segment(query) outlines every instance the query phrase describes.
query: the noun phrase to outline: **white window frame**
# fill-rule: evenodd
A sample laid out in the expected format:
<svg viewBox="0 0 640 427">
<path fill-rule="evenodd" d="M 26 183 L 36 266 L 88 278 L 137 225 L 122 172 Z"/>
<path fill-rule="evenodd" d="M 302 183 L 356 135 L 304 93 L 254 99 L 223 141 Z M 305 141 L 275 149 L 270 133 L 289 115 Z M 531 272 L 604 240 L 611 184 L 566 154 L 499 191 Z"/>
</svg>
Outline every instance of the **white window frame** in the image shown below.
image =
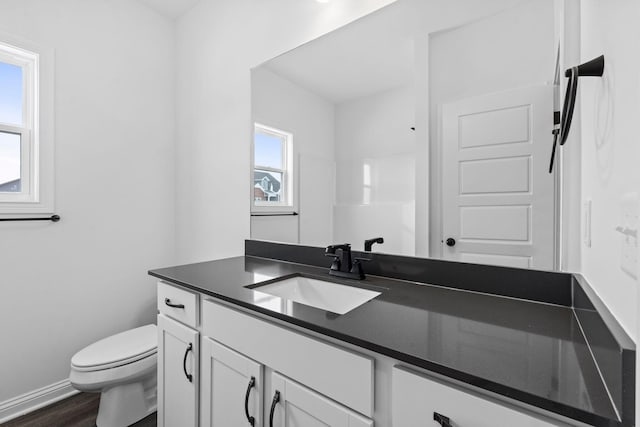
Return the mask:
<svg viewBox="0 0 640 427">
<path fill-rule="evenodd" d="M 294 179 L 295 174 L 293 134 L 284 130 L 262 124 L 255 122 L 253 132 L 251 146 L 251 210 L 252 214 L 289 213 L 295 212 L 296 208 L 296 203 Z M 259 165 L 255 165 L 255 133 L 259 132 L 271 134 L 284 139 L 282 153 L 282 169 Z M 263 170 L 269 172 L 273 172 L 282 173 L 283 178 L 281 183 L 282 193 L 281 201 L 277 202 L 260 201 L 256 201 L 254 195 L 254 186 L 253 182 L 255 169 Z"/>
<path fill-rule="evenodd" d="M 54 155 L 53 98 L 53 51 L 41 47 L 29 42 L 0 33 L 0 61 L 21 67 L 23 86 L 23 120 L 21 125 L 0 123 L 0 131 L 21 135 L 21 192 L 0 192 L 0 217 L 10 217 L 34 214 L 52 214 L 54 210 L 54 171 L 53 167 Z"/>
</svg>

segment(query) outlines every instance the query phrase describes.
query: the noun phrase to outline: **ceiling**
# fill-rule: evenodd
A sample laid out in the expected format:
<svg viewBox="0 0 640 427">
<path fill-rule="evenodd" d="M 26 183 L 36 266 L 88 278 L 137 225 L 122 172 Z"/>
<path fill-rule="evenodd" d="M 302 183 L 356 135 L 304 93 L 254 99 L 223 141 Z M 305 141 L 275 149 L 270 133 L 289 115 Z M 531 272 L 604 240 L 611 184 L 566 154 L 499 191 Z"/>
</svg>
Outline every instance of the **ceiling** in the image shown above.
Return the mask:
<svg viewBox="0 0 640 427">
<path fill-rule="evenodd" d="M 196 4 L 200 0 L 138 0 L 142 3 L 148 6 L 163 15 L 171 19 L 176 19 L 182 15 Z"/>
<path fill-rule="evenodd" d="M 398 0 L 390 5 L 326 35 L 266 62 L 262 66 L 299 86 L 303 87 L 336 104 L 364 96 L 412 83 L 414 71 L 415 39 L 445 29 L 455 27 L 486 17 L 513 6 L 522 0 L 429 0 Z"/>
</svg>

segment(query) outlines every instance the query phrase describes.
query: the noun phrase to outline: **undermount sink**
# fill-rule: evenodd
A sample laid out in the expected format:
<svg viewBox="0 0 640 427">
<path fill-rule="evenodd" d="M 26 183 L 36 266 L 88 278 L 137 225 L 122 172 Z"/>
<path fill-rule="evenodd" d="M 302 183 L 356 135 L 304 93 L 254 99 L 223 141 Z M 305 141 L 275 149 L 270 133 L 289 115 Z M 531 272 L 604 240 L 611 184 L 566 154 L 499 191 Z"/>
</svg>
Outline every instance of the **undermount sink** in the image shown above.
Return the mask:
<svg viewBox="0 0 640 427">
<path fill-rule="evenodd" d="M 260 292 L 317 308 L 339 314 L 344 314 L 380 295 L 380 292 L 355 287 L 301 276 L 297 276 L 268 284 L 255 287 L 253 289 Z"/>
</svg>

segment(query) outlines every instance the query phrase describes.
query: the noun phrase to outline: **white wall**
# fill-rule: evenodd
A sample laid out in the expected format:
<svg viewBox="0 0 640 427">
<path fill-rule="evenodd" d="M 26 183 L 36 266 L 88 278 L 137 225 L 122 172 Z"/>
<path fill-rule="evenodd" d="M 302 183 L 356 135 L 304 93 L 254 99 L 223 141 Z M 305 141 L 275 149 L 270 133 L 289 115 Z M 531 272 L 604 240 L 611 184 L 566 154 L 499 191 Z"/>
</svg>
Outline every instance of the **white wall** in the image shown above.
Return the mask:
<svg viewBox="0 0 640 427">
<path fill-rule="evenodd" d="M 243 254 L 243 239 L 249 237 L 249 142 L 251 137 L 250 126 L 250 68 L 392 2 L 392 0 L 342 0 L 323 4 L 313 1 L 287 0 L 202 0 L 177 22 L 177 170 L 177 245 L 179 262 L 188 262 Z"/>
<path fill-rule="evenodd" d="M 335 107 L 332 103 L 284 78 L 264 67 L 259 67 L 251 71 L 251 95 L 253 121 L 261 124 L 280 129 L 293 134 L 293 153 L 294 157 L 296 205 L 300 216 L 276 217 L 251 217 L 251 239 L 272 240 L 310 245 L 326 246 L 332 242 L 332 207 L 334 200 L 334 124 Z"/>
<path fill-rule="evenodd" d="M 508 89 L 552 82 L 555 63 L 554 28 L 554 0 L 529 0 L 498 14 L 457 28 L 432 35 L 429 42 L 430 150 L 431 185 L 430 190 L 430 256 L 440 257 L 442 253 L 440 200 L 441 196 L 440 179 L 440 161 L 441 155 L 438 145 L 439 108 L 442 104 L 469 97 Z"/>
<path fill-rule="evenodd" d="M 623 236 L 615 231 L 621 220 L 620 202 L 624 194 L 630 192 L 640 192 L 640 140 L 637 123 L 640 117 L 640 58 L 637 47 L 640 40 L 640 6 L 636 0 L 614 0 L 605 2 L 593 0 L 583 0 L 581 15 L 581 61 L 589 60 L 601 54 L 605 54 L 605 74 L 603 79 L 591 78 L 581 78 L 579 90 L 582 118 L 582 201 L 592 200 L 592 247 L 583 247 L 582 264 L 583 274 L 632 337 L 637 337 L 637 314 L 638 282 L 622 271 L 620 267 L 620 253 Z"/>
<path fill-rule="evenodd" d="M 376 251 L 407 255 L 415 255 L 415 134 L 411 129 L 415 124 L 415 93 L 413 84 L 355 99 L 336 105 L 335 151 L 336 155 L 336 205 L 334 209 L 334 237 L 336 242 L 351 242 L 354 249 L 363 250 L 364 239 L 382 236 L 385 240 L 385 244 L 373 246 Z"/>
<path fill-rule="evenodd" d="M 154 280 L 147 275 L 147 269 L 174 263 L 174 179 L 173 144 L 174 120 L 173 85 L 174 73 L 173 26 L 170 22 L 135 2 L 124 0 L 3 0 L 0 4 L 0 31 L 55 49 L 56 212 L 63 218 L 60 223 L 0 223 L 0 286 L 2 298 L 0 313 L 0 402 L 67 378 L 71 356 L 79 349 L 109 334 L 154 321 L 155 316 Z"/>
</svg>

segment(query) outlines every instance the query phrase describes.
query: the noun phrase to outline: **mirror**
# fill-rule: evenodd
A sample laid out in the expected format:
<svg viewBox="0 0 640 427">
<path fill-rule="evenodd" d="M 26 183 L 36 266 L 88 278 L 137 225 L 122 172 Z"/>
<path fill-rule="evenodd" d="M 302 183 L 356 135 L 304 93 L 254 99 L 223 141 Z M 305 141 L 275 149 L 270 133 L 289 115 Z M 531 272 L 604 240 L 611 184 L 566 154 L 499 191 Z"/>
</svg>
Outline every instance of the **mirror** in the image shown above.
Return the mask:
<svg viewBox="0 0 640 427">
<path fill-rule="evenodd" d="M 357 250 L 364 250 L 364 240 L 381 236 L 385 242 L 373 244 L 372 251 L 413 256 L 436 257 L 467 262 L 549 270 L 557 267 L 557 168 L 549 175 L 555 97 L 554 72 L 558 50 L 554 0 L 399 0 L 348 25 L 255 67 L 251 72 L 253 133 L 251 166 L 251 238 L 320 246 L 348 242 Z"/>
</svg>

